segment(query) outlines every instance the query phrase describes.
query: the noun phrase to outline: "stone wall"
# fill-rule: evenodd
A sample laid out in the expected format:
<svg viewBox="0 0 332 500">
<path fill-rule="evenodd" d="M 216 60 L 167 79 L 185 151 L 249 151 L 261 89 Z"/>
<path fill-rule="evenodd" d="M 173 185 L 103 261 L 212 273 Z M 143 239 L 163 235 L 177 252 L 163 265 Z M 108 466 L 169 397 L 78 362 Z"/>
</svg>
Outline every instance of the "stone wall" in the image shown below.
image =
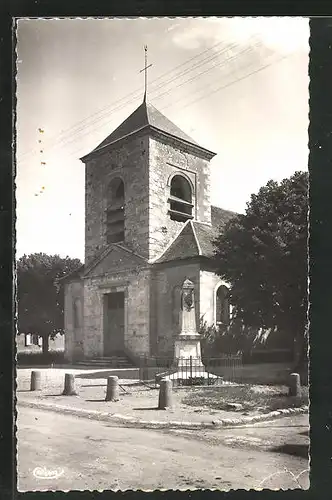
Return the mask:
<svg viewBox="0 0 332 500">
<path fill-rule="evenodd" d="M 125 190 L 125 246 L 151 262 L 161 254 L 183 227 L 183 223 L 171 220 L 168 214 L 171 177 L 175 174 L 182 173 L 192 185 L 194 219 L 211 225 L 210 182 L 210 165 L 203 153 L 194 154 L 193 149 L 170 138 L 150 137 L 143 131 L 132 137 L 128 137 L 86 163 L 85 236 L 85 265 L 89 264 L 95 256 L 107 247 L 106 232 L 106 214 L 109 184 L 116 177 L 123 179 Z M 143 264 L 140 268 L 128 269 L 122 261 L 117 260 L 118 270 L 111 272 L 109 267 L 97 276 L 84 278 L 84 356 L 95 357 L 103 356 L 103 312 L 104 294 L 119 290 L 125 290 L 125 348 L 136 354 L 168 353 L 173 350 L 173 336 L 180 332 L 180 292 L 183 281 L 188 277 L 195 285 L 197 328 L 199 325 L 200 309 L 211 309 L 210 298 L 200 298 L 199 281 L 204 283 L 202 294 L 210 297 L 209 284 L 212 279 L 206 275 L 200 276 L 198 263 L 184 261 L 172 267 L 164 267 L 153 273 Z M 77 295 L 83 295 L 74 284 L 69 284 L 66 297 L 66 330 L 68 337 L 66 350 L 72 355 L 79 350 L 77 340 L 82 338 L 83 331 L 74 332 L 71 315 L 73 301 Z"/>
<path fill-rule="evenodd" d="M 85 233 L 85 263 L 89 263 L 95 254 L 107 246 L 106 235 L 106 216 L 108 188 L 111 182 L 115 177 L 119 177 L 123 180 L 125 188 L 125 244 L 144 257 L 148 257 L 148 205 L 149 201 L 148 182 L 148 152 L 149 144 L 147 136 L 136 136 L 133 138 L 123 141 L 97 158 L 86 163 L 86 177 L 85 181 L 86 193 L 85 210 L 86 214 Z"/>
<path fill-rule="evenodd" d="M 195 296 L 196 326 L 198 331 L 201 317 L 210 325 L 214 324 L 215 320 L 215 303 L 216 291 L 219 285 L 225 284 L 219 277 L 212 272 L 200 269 L 200 263 L 197 261 L 187 261 L 183 260 L 166 265 L 158 266 L 154 276 L 153 288 L 152 294 L 154 298 L 154 306 L 151 310 L 152 318 L 151 317 L 152 325 L 151 331 L 157 333 L 153 338 L 154 343 L 153 354 L 161 356 L 165 355 L 169 356 L 173 356 L 173 349 L 174 337 L 180 333 L 181 329 L 181 296 L 182 284 L 187 277 L 195 284 Z"/>
<path fill-rule="evenodd" d="M 172 266 L 164 266 L 155 271 L 154 290 L 151 292 L 155 294 L 155 307 L 152 312 L 153 316 L 152 320 L 154 325 L 153 333 L 156 335 L 155 339 L 155 354 L 161 356 L 173 356 L 174 341 L 174 337 L 180 333 L 181 329 L 181 291 L 184 280 L 188 278 L 195 284 L 195 300 L 196 318 L 197 326 L 199 321 L 199 263 L 189 263 L 185 261 L 180 261 Z"/>
<path fill-rule="evenodd" d="M 103 303 L 105 294 L 121 291 L 125 293 L 124 343 L 127 350 L 137 355 L 149 354 L 150 338 L 149 322 L 150 288 L 150 271 L 147 269 L 137 269 L 132 271 L 128 270 L 93 278 L 89 278 L 85 280 L 85 304 L 84 329 L 85 341 L 84 352 L 86 357 L 98 357 L 103 356 L 103 338 L 104 318 Z"/>
<path fill-rule="evenodd" d="M 65 338 L 65 356 L 67 360 L 71 361 L 75 359 L 79 359 L 83 357 L 84 351 L 83 322 L 84 297 L 83 294 L 83 281 L 69 282 L 65 286 L 65 299 L 64 316 Z M 77 305 L 78 323 L 75 324 L 74 317 L 74 309 Z"/>
<path fill-rule="evenodd" d="M 85 230 L 85 263 L 88 264 L 95 255 L 107 246 L 106 235 L 106 214 L 109 183 L 117 176 L 123 180 L 125 188 L 125 244 L 145 258 L 152 260 L 159 256 L 183 226 L 183 223 L 171 220 L 168 214 L 171 177 L 175 174 L 183 174 L 192 186 L 194 220 L 211 224 L 210 179 L 210 168 L 209 161 L 179 147 L 178 142 L 168 139 L 164 141 L 139 134 L 132 138 L 128 138 L 96 158 L 87 162 L 85 182 L 86 191 L 85 206 L 86 219 Z"/>
<path fill-rule="evenodd" d="M 159 256 L 183 227 L 183 223 L 171 220 L 168 214 L 169 205 L 168 200 L 170 193 L 170 182 L 173 175 L 182 173 L 189 181 L 192 186 L 193 200 L 194 207 L 193 212 L 195 220 L 211 224 L 210 180 L 210 167 L 209 162 L 190 153 L 180 149 L 176 143 L 172 144 L 171 140 L 164 142 L 150 137 L 149 142 L 149 197 L 150 201 L 149 208 L 149 258 L 153 259 Z"/>
<path fill-rule="evenodd" d="M 216 294 L 217 290 L 220 285 L 226 285 L 226 283 L 222 280 L 214 273 L 210 271 L 202 270 L 200 272 L 200 317 L 210 325 L 215 324 L 216 318 L 215 319 L 216 307 Z"/>
</svg>

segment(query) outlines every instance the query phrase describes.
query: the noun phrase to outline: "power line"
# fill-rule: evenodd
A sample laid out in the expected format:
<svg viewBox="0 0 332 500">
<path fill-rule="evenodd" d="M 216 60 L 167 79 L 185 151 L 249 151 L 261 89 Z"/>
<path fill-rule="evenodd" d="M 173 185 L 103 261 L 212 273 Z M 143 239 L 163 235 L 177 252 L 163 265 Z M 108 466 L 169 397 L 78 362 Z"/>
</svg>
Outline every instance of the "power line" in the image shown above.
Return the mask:
<svg viewBox="0 0 332 500">
<path fill-rule="evenodd" d="M 218 67 L 219 68 L 232 61 L 238 59 L 238 55 L 245 55 L 246 54 L 252 52 L 253 48 L 251 47 L 242 51 L 238 54 L 237 55 L 225 60 L 224 62 L 217 64 L 213 65 L 205 71 L 201 72 L 196 75 L 172 88 L 172 91 L 182 86 L 195 80 L 196 80 L 197 76 L 200 76 L 205 74 Z M 169 94 L 169 91 L 166 91 L 158 95 L 154 98 L 157 99 L 167 94 Z M 261 44 L 257 43 L 254 47 L 258 46 Z"/>
<path fill-rule="evenodd" d="M 62 135 L 67 133 L 78 125 L 87 121 L 91 118 L 98 115 L 108 109 L 112 111 L 112 107 L 121 102 L 125 100 L 127 105 L 128 100 L 131 96 L 130 102 L 134 100 L 140 95 L 141 91 L 140 89 L 137 89 L 108 105 L 93 113 L 87 117 L 82 120 L 78 121 L 75 125 L 64 130 L 59 134 L 49 140 L 55 139 Z M 151 81 L 151 85 L 161 79 L 165 76 L 188 64 L 193 60 L 197 58 L 216 47 L 225 42 L 221 41 L 206 49 L 200 53 L 187 60 L 187 61 L 176 66 L 172 69 L 163 73 L 163 74 Z M 23 156 L 35 150 L 30 150 L 21 154 Z"/>
<path fill-rule="evenodd" d="M 241 71 L 252 67 L 253 63 L 254 62 L 248 62 L 250 63 L 240 67 L 240 69 L 238 68 L 231 72 L 226 75 L 226 77 L 231 76 L 234 74 L 236 74 Z M 179 102 L 183 100 L 182 96 L 181 98 L 176 100 L 172 100 L 170 103 L 165 106 L 161 108 L 161 111 L 173 106 Z M 211 85 L 210 84 L 207 88 L 206 84 L 204 87 L 201 87 L 197 89 L 193 94 L 197 94 L 202 91 L 206 92 L 210 87 L 211 89 Z M 238 58 L 234 58 L 235 61 Z M 218 67 L 217 64 L 216 67 Z"/>
<path fill-rule="evenodd" d="M 252 52 L 254 48 L 262 44 L 258 41 L 254 46 L 245 49 L 237 53 L 233 56 L 226 59 L 217 64 L 212 65 L 211 67 L 204 71 L 200 72 L 184 82 L 180 82 L 178 85 L 171 89 L 172 91 L 194 80 L 212 70 L 218 67 L 218 68 L 222 67 L 231 62 L 239 58 L 239 56 L 248 53 Z M 75 132 L 69 138 L 65 138 L 52 146 L 50 147 L 52 148 L 56 147 L 65 141 L 64 146 L 71 144 L 77 140 L 76 137 L 78 133 L 85 129 L 89 129 L 96 123 L 101 119 L 97 119 L 92 121 L 85 126 L 83 126 Z M 156 96 L 155 99 L 156 100 L 160 98 L 164 95 L 169 93 L 171 91 L 166 91 Z M 86 130 L 86 131 L 80 134 L 80 139 L 81 138 L 88 134 L 90 130 Z M 94 128 L 94 131 L 97 130 L 105 125 L 105 123 L 101 123 L 100 125 Z M 124 105 L 121 105 L 113 109 L 113 111 L 124 108 Z"/>
<path fill-rule="evenodd" d="M 130 99 L 124 97 L 117 101 L 114 101 L 120 103 L 124 100 L 126 100 L 124 103 L 112 108 L 108 111 L 109 106 L 97 113 L 99 115 L 103 113 L 100 117 L 96 116 L 93 120 L 87 121 L 92 117 L 97 114 L 93 113 L 89 118 L 86 118 L 67 130 L 65 136 L 57 141 L 56 142 L 60 144 L 64 142 L 67 144 L 68 135 L 68 131 L 73 130 L 75 131 L 71 134 L 71 138 L 72 138 L 84 129 L 92 126 L 116 111 L 120 111 L 121 110 L 136 100 L 136 95 Z M 151 94 L 168 84 L 173 82 L 184 75 L 196 68 L 206 64 L 217 57 L 219 57 L 226 51 L 236 47 L 236 43 L 232 45 L 229 45 L 224 49 L 220 51 L 215 55 L 204 59 L 188 69 L 177 74 L 166 81 L 161 83 L 150 91 Z M 160 80 L 161 77 L 159 77 L 153 81 Z M 137 94 L 137 93 L 133 92 L 127 95 Z M 204 53 L 211 49 L 205 49 Z M 65 133 L 65 131 L 58 136 L 59 137 Z M 86 125 L 82 123 L 89 121 Z M 49 147 L 53 148 L 54 144 Z M 219 42 L 218 46 L 223 42 Z M 166 72 L 165 75 L 171 72 Z M 79 126 L 81 122 L 83 125 Z M 193 56 L 197 58 L 199 56 Z M 22 155 L 29 153 L 23 153 Z M 181 65 L 176 66 L 180 67 Z"/>
<path fill-rule="evenodd" d="M 141 91 L 136 90 L 102 109 L 92 114 L 88 117 L 78 122 L 73 126 L 66 129 L 53 138 L 55 139 L 61 136 L 78 127 L 82 123 L 88 121 L 91 117 L 99 115 L 100 113 L 104 113 L 104 116 L 100 117 L 100 120 L 106 116 L 105 111 L 110 108 L 109 113 L 114 112 L 112 106 L 125 100 L 126 100 L 125 104 L 118 106 L 115 110 L 121 109 L 136 99 L 136 95 Z M 165 82 L 161 82 L 156 88 L 152 89 L 151 93 L 156 91 L 163 86 L 179 78 L 185 74 L 205 64 L 218 57 L 224 52 L 236 47 L 238 44 L 232 44 L 226 46 L 222 51 L 211 57 L 206 58 L 192 66 L 188 69 L 179 73 Z M 153 80 L 151 83 L 152 84 L 160 80 L 165 76 L 174 72 L 179 68 L 186 66 L 192 61 L 200 57 L 208 52 L 225 43 L 225 41 L 221 41 L 189 59 L 184 63 L 179 64 L 171 70 L 165 72 L 161 75 Z M 35 153 L 37 149 L 33 149 L 21 154 L 20 160 L 25 156 L 31 153 Z M 252 36 L 251 39 L 257 37 L 259 33 Z M 80 127 L 75 133 L 83 129 L 85 127 Z M 133 96 L 129 101 L 128 100 L 129 96 Z M 87 126 L 92 124 L 90 121 Z M 93 122 L 99 121 L 99 119 Z M 66 138 L 59 141 L 60 142 Z"/>
<path fill-rule="evenodd" d="M 219 87 L 208 93 L 180 107 L 179 109 L 184 109 L 209 96 L 220 91 L 238 83 L 266 69 L 271 66 L 280 62 L 288 58 L 295 54 L 289 54 L 282 57 L 277 60 L 263 66 L 262 66 L 255 70 L 239 78 Z M 80 147 L 68 155 L 73 156 L 81 150 Z M 171 103 L 171 104 L 161 109 L 163 110 L 171 106 L 177 102 Z M 182 101 L 181 99 L 176 102 Z"/>
<path fill-rule="evenodd" d="M 250 73 L 240 78 L 234 82 L 231 82 L 218 88 L 207 94 L 181 107 L 180 109 L 183 109 L 201 100 L 206 98 L 213 94 L 229 87 L 234 84 L 244 80 L 249 77 L 262 71 L 267 68 L 284 60 L 295 54 L 291 53 L 280 58 L 278 60 L 265 65 Z"/>
</svg>

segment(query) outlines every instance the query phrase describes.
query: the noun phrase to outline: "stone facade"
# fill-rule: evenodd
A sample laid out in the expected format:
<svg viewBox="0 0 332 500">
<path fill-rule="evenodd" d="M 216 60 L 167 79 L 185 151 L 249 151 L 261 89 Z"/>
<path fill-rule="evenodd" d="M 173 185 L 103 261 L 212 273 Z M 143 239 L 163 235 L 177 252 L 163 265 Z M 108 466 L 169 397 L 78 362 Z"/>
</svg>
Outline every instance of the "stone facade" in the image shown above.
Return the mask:
<svg viewBox="0 0 332 500">
<path fill-rule="evenodd" d="M 158 257 L 182 228 L 183 223 L 171 220 L 167 214 L 168 210 L 168 201 L 170 194 L 170 185 L 172 177 L 177 174 L 182 175 L 189 180 L 192 188 L 192 200 L 195 220 L 211 225 L 210 182 L 210 169 L 208 161 L 190 152 L 181 150 L 178 144 L 172 144 L 172 141 L 162 141 L 150 138 L 149 159 L 150 163 L 149 174 L 149 193 L 150 197 L 149 210 L 149 258 L 154 259 Z"/>
<path fill-rule="evenodd" d="M 200 290 L 199 283 L 199 275 L 200 271 L 198 262 L 174 262 L 174 264 L 165 266 L 160 269 L 155 271 L 155 307 L 153 313 L 154 318 L 153 331 L 156 332 L 154 340 L 155 342 L 155 351 L 157 355 L 166 355 L 172 357 L 174 342 L 174 338 L 180 333 L 181 327 L 181 290 L 183 282 L 187 278 L 191 280 L 195 286 L 195 302 L 196 318 L 197 326 L 199 323 L 199 294 Z"/>
<path fill-rule="evenodd" d="M 86 174 L 85 187 L 86 191 L 85 206 L 85 263 L 89 263 L 95 256 L 99 252 L 107 247 L 105 219 L 106 215 L 108 188 L 112 180 L 119 177 L 123 180 L 125 187 L 125 204 L 126 208 L 125 225 L 125 240 L 128 247 L 136 251 L 141 255 L 148 258 L 149 252 L 148 218 L 149 214 L 149 151 L 149 140 L 147 136 L 139 136 L 127 140 L 108 151 L 86 163 Z"/>
<path fill-rule="evenodd" d="M 180 333 L 181 317 L 181 288 L 185 279 L 190 279 L 195 287 L 195 307 L 197 328 L 202 317 L 211 324 L 215 321 L 215 295 L 217 286 L 222 282 L 211 270 L 208 261 L 212 254 L 213 219 L 211 215 L 210 190 L 210 160 L 214 154 L 198 145 L 178 129 L 154 108 L 144 103 L 92 153 L 82 159 L 86 167 L 85 228 L 85 260 L 84 267 L 66 279 L 65 308 L 66 354 L 68 359 L 104 357 L 109 354 L 109 346 L 122 345 L 122 351 L 130 357 L 145 355 L 150 356 L 173 356 L 175 337 Z M 106 215 L 110 183 L 116 178 L 122 179 L 124 187 L 124 240 L 107 244 Z M 171 183 L 175 175 L 185 179 L 191 190 L 191 213 L 186 222 L 170 218 Z M 120 320 L 119 326 L 111 323 L 112 314 Z M 214 209 L 214 214 L 219 214 L 221 209 Z M 119 335 L 122 335 L 122 344 L 119 344 Z M 120 302 L 115 306 L 115 296 Z"/>
<path fill-rule="evenodd" d="M 84 336 L 83 334 L 84 320 L 83 316 L 84 312 L 84 304 L 83 281 L 71 281 L 66 285 L 64 311 L 65 335 L 65 353 L 70 355 L 70 359 L 81 359 L 84 355 Z M 75 315 L 77 316 L 75 321 Z"/>
<path fill-rule="evenodd" d="M 120 271 L 111 275 L 107 274 L 102 277 L 93 277 L 84 281 L 84 291 L 86 299 L 85 304 L 84 329 L 85 341 L 85 349 L 84 353 L 86 357 L 102 357 L 104 353 L 103 336 L 104 308 L 104 295 L 116 292 L 124 292 L 124 346 L 129 351 L 137 355 L 149 354 L 149 301 L 150 297 L 149 276 L 149 270 L 140 269 L 142 270 L 128 270 L 124 273 Z"/>
<path fill-rule="evenodd" d="M 217 323 L 216 312 L 217 311 L 216 302 L 217 291 L 219 286 L 223 285 L 227 286 L 227 284 L 211 271 L 205 270 L 201 268 L 200 271 L 200 301 L 199 306 L 200 314 L 200 318 L 208 324 L 211 325 Z"/>
</svg>

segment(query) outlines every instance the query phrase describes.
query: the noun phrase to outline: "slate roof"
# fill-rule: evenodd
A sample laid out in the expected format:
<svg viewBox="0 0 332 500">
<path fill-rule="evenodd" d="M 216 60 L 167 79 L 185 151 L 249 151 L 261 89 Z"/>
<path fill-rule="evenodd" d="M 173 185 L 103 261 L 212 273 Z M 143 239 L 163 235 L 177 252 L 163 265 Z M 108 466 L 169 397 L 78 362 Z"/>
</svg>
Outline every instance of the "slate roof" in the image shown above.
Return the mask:
<svg viewBox="0 0 332 500">
<path fill-rule="evenodd" d="M 189 136 L 180 129 L 165 116 L 153 106 L 144 100 L 142 104 L 126 119 L 104 140 L 91 152 L 94 153 L 101 149 L 122 139 L 125 137 L 145 128 L 151 128 L 155 129 L 193 145 L 208 152 Z M 214 156 L 214 153 L 210 152 L 209 153 Z"/>
<path fill-rule="evenodd" d="M 207 257 L 212 257 L 214 253 L 213 241 L 220 231 L 230 219 L 236 215 L 236 213 L 215 206 L 211 206 L 211 226 L 195 221 L 188 221 L 183 227 L 181 231 L 166 250 L 162 256 L 157 259 L 154 263 L 161 263 L 200 256 Z M 88 266 L 83 265 L 60 279 L 65 282 L 75 281 L 88 274 L 93 267 L 103 260 L 110 251 L 112 247 L 118 247 L 123 249 L 130 253 L 132 253 L 143 260 L 143 258 L 122 244 L 113 244 L 99 252 Z"/>
<path fill-rule="evenodd" d="M 232 218 L 237 215 L 235 212 L 227 210 L 224 209 L 216 206 L 211 205 L 211 218 L 212 226 L 217 228 L 222 227 Z"/>
<path fill-rule="evenodd" d="M 173 241 L 163 254 L 163 255 L 156 260 L 155 263 L 160 263 L 200 256 L 207 257 L 212 257 L 214 254 L 214 250 L 213 241 L 220 231 L 230 219 L 236 215 L 234 212 L 228 211 L 218 207 L 211 206 L 211 216 L 212 226 L 195 221 L 188 221 L 184 226 L 181 232 Z"/>
<path fill-rule="evenodd" d="M 78 280 L 80 279 L 83 273 L 84 269 L 84 264 L 77 268 L 59 279 L 59 281 L 64 282 L 68 282 Z"/>
<path fill-rule="evenodd" d="M 197 240 L 190 220 L 184 226 L 180 233 L 173 241 L 160 258 L 154 262 L 158 263 L 171 261 L 186 258 L 194 257 L 199 255 L 199 248 Z"/>
</svg>

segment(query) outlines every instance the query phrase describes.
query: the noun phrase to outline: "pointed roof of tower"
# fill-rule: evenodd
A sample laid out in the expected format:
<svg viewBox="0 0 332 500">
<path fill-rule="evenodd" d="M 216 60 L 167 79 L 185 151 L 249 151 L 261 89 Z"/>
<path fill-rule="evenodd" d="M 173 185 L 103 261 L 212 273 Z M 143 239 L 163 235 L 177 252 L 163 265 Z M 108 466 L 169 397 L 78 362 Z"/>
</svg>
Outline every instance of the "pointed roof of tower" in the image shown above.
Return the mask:
<svg viewBox="0 0 332 500">
<path fill-rule="evenodd" d="M 95 153 L 116 142 L 142 130 L 147 128 L 151 130 L 155 130 L 177 139 L 181 141 L 192 145 L 210 154 L 212 158 L 215 154 L 201 146 L 172 122 L 152 105 L 146 102 L 146 98 L 144 95 L 144 99 L 141 105 L 126 119 L 104 140 L 89 154 Z M 86 155 L 83 159 L 90 155 Z"/>
<path fill-rule="evenodd" d="M 94 149 L 97 150 L 105 146 L 146 127 L 151 126 L 169 134 L 177 137 L 195 145 L 199 145 L 194 140 L 182 131 L 166 117 L 152 105 L 146 102 L 146 98 L 144 98 L 142 104 L 119 126 L 101 143 Z"/>
</svg>

